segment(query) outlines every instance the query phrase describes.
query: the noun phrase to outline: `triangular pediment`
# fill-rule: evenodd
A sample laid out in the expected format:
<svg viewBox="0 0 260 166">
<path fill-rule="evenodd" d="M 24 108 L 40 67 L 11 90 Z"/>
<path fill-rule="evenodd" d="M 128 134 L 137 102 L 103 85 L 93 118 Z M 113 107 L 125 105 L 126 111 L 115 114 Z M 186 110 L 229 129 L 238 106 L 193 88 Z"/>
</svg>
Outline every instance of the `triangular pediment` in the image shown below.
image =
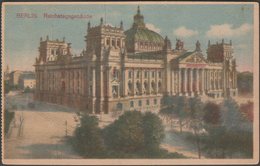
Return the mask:
<svg viewBox="0 0 260 166">
<path fill-rule="evenodd" d="M 202 53 L 198 52 L 194 52 L 189 55 L 185 57 L 178 62 L 183 63 L 193 63 L 206 64 L 207 62 L 205 58 L 204 58 Z"/>
</svg>

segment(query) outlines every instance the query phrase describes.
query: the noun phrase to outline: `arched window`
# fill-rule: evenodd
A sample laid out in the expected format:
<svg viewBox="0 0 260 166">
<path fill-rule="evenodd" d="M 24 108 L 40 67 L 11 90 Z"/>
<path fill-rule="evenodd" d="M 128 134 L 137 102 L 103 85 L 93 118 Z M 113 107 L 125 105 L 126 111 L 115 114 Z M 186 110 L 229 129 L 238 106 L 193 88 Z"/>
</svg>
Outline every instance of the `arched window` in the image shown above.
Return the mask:
<svg viewBox="0 0 260 166">
<path fill-rule="evenodd" d="M 138 69 L 136 76 L 136 78 L 140 78 L 140 71 Z"/>
<path fill-rule="evenodd" d="M 138 80 L 136 83 L 137 90 L 138 92 L 136 93 L 141 94 L 142 88 L 141 89 L 141 84 Z"/>
<path fill-rule="evenodd" d="M 110 38 L 107 38 L 106 41 L 106 45 L 110 45 Z"/>
<path fill-rule="evenodd" d="M 66 82 L 62 81 L 61 92 L 65 92 L 66 88 L 65 90 L 66 86 L 65 88 L 65 83 Z"/>
<path fill-rule="evenodd" d="M 132 71 L 128 71 L 128 77 L 131 78 L 132 78 Z"/>
<path fill-rule="evenodd" d="M 147 78 L 148 76 L 148 71 L 145 71 L 144 73 L 144 77 Z"/>
<path fill-rule="evenodd" d="M 117 47 L 120 47 L 120 40 L 117 40 Z"/>
<path fill-rule="evenodd" d="M 158 88 L 161 89 L 162 85 L 161 81 L 159 81 L 158 84 Z"/>
<path fill-rule="evenodd" d="M 128 84 L 128 89 L 130 92 L 131 93 L 132 93 L 132 89 L 133 87 L 131 81 L 129 81 Z"/>
<path fill-rule="evenodd" d="M 148 84 L 146 80 L 144 83 L 144 87 L 147 91 L 148 87 Z"/>
<path fill-rule="evenodd" d="M 153 81 L 152 80 L 151 85 L 153 92 L 156 88 L 155 87 L 155 82 Z"/>
</svg>

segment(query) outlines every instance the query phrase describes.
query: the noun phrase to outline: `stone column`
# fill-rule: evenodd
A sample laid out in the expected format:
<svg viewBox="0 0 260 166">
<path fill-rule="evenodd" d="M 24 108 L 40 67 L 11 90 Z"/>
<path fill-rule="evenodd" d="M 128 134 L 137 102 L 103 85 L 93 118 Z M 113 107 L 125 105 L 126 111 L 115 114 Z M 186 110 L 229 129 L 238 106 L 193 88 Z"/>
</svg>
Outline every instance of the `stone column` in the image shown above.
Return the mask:
<svg viewBox="0 0 260 166">
<path fill-rule="evenodd" d="M 139 70 L 141 75 L 140 77 L 141 79 L 140 83 L 141 81 L 141 95 L 143 95 L 144 83 L 144 72 L 143 74 L 144 70 L 141 69 Z"/>
<path fill-rule="evenodd" d="M 207 89 L 207 69 L 204 69 L 204 86 L 205 86 L 204 90 L 206 93 Z"/>
<path fill-rule="evenodd" d="M 216 70 L 214 70 L 214 90 L 218 89 L 217 88 L 216 79 L 217 79 L 216 74 Z"/>
<path fill-rule="evenodd" d="M 202 86 L 201 84 L 201 91 L 203 96 L 205 93 L 205 86 L 204 88 L 205 84 L 204 86 L 205 80 L 204 73 L 204 69 L 202 69 L 201 72 L 201 77 L 202 75 L 201 82 Z"/>
<path fill-rule="evenodd" d="M 174 84 L 175 86 L 174 74 L 174 70 L 171 70 L 171 95 L 175 95 L 175 91 Z"/>
<path fill-rule="evenodd" d="M 135 93 L 135 75 L 136 77 L 134 67 L 132 70 L 132 91 L 131 91 L 135 97 L 136 94 Z"/>
<path fill-rule="evenodd" d="M 85 88 L 84 86 L 85 95 L 88 96 L 90 95 L 88 95 L 89 93 L 89 88 L 88 90 L 89 84 L 89 78 L 88 80 L 89 76 L 89 70 L 88 66 L 85 70 L 84 80 L 84 84 Z"/>
<path fill-rule="evenodd" d="M 218 81 L 219 89 L 221 89 L 221 70 L 219 70 L 218 73 Z"/>
<path fill-rule="evenodd" d="M 178 92 L 180 96 L 182 92 L 181 93 L 182 88 L 181 84 L 182 85 L 181 81 L 182 83 L 181 76 L 181 68 L 179 68 L 178 71 Z"/>
<path fill-rule="evenodd" d="M 235 85 L 234 83 L 234 88 L 237 89 L 237 77 L 236 70 L 234 71 L 235 73 L 234 77 Z"/>
<path fill-rule="evenodd" d="M 96 95 L 96 72 L 94 66 L 91 70 L 92 74 L 92 94 L 91 94 L 94 98 Z"/>
<path fill-rule="evenodd" d="M 107 97 L 110 98 L 112 97 L 112 90 L 110 78 L 111 67 L 107 67 L 107 70 L 104 72 L 106 72 L 106 76 L 107 78 L 106 79 L 107 83 L 106 87 Z M 120 95 L 119 90 L 120 89 L 118 86 L 118 97 Z"/>
<path fill-rule="evenodd" d="M 188 84 L 187 77 L 187 69 L 186 68 L 182 69 L 184 70 L 184 85 L 183 89 L 184 91 L 184 95 L 188 94 L 187 93 L 187 82 Z"/>
<path fill-rule="evenodd" d="M 112 37 L 109 38 L 110 41 L 109 45 L 111 48 L 112 44 Z"/>
<path fill-rule="evenodd" d="M 156 84 L 155 88 L 156 87 L 155 92 L 157 95 L 158 91 L 158 81 L 159 83 L 158 78 L 158 72 L 159 71 L 155 70 L 155 86 Z"/>
<path fill-rule="evenodd" d="M 124 71 L 124 77 L 123 82 L 124 80 L 124 96 L 128 96 L 128 70 L 126 69 L 124 69 L 123 73 Z"/>
<path fill-rule="evenodd" d="M 208 91 L 207 90 L 207 69 L 204 69 L 204 92 Z"/>
<path fill-rule="evenodd" d="M 193 78 L 193 70 L 191 67 L 190 72 L 190 92 L 192 97 L 194 95 L 193 82 L 194 81 Z"/>
<path fill-rule="evenodd" d="M 200 80 L 199 75 L 199 69 L 196 69 L 196 92 L 199 93 L 199 78 Z"/>
<path fill-rule="evenodd" d="M 209 74 L 209 81 L 208 79 L 209 83 L 209 90 L 212 90 L 213 87 L 212 86 L 211 80 L 213 79 L 212 76 L 212 70 L 209 70 L 208 76 Z"/>
<path fill-rule="evenodd" d="M 151 95 L 149 94 L 151 94 L 151 88 L 152 90 L 151 84 L 152 80 L 151 82 L 151 70 L 149 69 L 147 69 L 148 75 L 148 90 L 147 94 Z"/>
</svg>

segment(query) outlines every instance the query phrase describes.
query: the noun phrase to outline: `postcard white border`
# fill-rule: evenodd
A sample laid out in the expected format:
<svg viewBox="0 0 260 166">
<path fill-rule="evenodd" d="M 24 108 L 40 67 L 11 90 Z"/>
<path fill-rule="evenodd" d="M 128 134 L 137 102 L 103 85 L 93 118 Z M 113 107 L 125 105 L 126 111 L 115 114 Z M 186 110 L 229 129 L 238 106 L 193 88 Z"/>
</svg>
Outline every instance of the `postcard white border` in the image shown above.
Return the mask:
<svg viewBox="0 0 260 166">
<path fill-rule="evenodd" d="M 19 165 L 17 164 L 34 165 L 74 165 L 185 165 L 189 164 L 196 165 L 221 164 L 219 165 L 236 164 L 242 165 L 249 164 L 257 164 L 259 161 L 259 86 L 258 88 L 259 82 L 259 6 L 257 2 L 182 2 L 178 1 L 174 2 L 168 2 L 163 1 L 159 2 L 149 1 L 144 2 L 3 2 L 2 9 L 2 50 L 2 68 L 4 65 L 4 36 L 5 28 L 4 30 L 5 16 L 5 6 L 8 5 L 56 5 L 87 4 L 129 4 L 133 5 L 142 4 L 169 4 L 182 5 L 187 4 L 198 5 L 205 4 L 209 5 L 220 4 L 254 4 L 254 69 L 253 71 L 254 75 L 254 126 L 254 150 L 252 159 L 6 159 L 2 159 L 3 164 L 12 164 Z M 2 158 L 4 155 L 4 145 L 3 126 L 2 129 Z M 2 102 L 2 114 L 4 109 L 4 105 L 3 99 Z M 2 91 L 2 100 L 4 96 Z M 3 74 L 3 67 L 2 69 L 2 76 Z M 3 125 L 3 119 L 2 120 L 2 127 Z M 3 76 L 1 81 L 3 82 Z M 2 85 L 2 90 L 3 90 L 3 84 Z"/>
</svg>

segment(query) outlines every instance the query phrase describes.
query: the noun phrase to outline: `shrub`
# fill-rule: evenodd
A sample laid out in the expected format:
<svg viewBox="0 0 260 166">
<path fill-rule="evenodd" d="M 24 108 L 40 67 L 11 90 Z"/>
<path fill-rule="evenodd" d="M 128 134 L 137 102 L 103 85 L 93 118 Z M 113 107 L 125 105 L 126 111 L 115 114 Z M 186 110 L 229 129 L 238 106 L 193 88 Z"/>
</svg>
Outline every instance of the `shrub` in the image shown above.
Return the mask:
<svg viewBox="0 0 260 166">
<path fill-rule="evenodd" d="M 102 155 L 102 154 L 104 151 L 104 143 L 101 134 L 101 130 L 98 126 L 98 120 L 96 117 L 87 115 L 83 115 L 80 120 L 80 125 L 75 131 L 75 136 L 73 140 L 75 149 L 82 155 L 85 156 L 90 157 Z"/>
<path fill-rule="evenodd" d="M 119 119 L 105 128 L 104 131 L 105 142 L 108 147 L 112 149 L 121 151 L 126 152 L 134 152 L 142 150 L 144 146 L 144 134 L 142 126 L 142 116 L 141 112 L 135 111 L 128 111 L 123 114 L 123 115 L 119 117 Z"/>
<path fill-rule="evenodd" d="M 8 132 L 9 128 L 11 122 L 14 117 L 15 112 L 14 114 L 14 112 L 10 112 L 6 109 L 5 111 L 4 109 L 4 133 L 6 134 Z"/>
</svg>

